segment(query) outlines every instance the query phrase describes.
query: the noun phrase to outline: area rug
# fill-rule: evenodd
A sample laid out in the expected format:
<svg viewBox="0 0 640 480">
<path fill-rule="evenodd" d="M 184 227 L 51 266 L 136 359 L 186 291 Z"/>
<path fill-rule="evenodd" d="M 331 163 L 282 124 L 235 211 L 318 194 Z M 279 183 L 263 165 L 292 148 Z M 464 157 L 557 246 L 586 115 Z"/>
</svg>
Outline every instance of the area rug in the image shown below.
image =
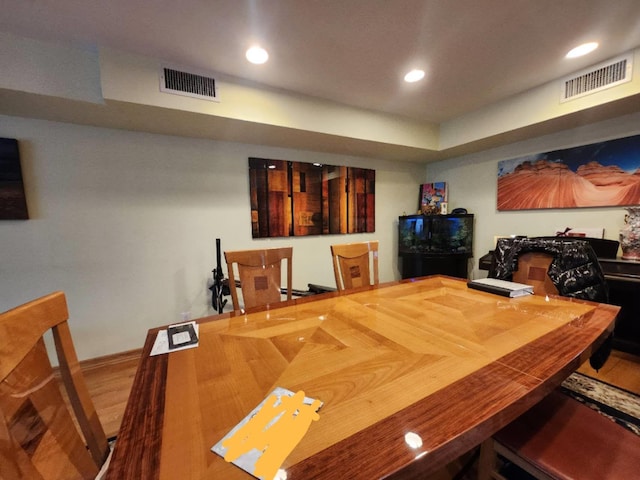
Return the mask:
<svg viewBox="0 0 640 480">
<path fill-rule="evenodd" d="M 577 372 L 575 372 L 564 381 L 560 388 L 562 392 L 581 402 L 634 433 L 640 436 L 640 396 L 628 391 Z"/>
</svg>

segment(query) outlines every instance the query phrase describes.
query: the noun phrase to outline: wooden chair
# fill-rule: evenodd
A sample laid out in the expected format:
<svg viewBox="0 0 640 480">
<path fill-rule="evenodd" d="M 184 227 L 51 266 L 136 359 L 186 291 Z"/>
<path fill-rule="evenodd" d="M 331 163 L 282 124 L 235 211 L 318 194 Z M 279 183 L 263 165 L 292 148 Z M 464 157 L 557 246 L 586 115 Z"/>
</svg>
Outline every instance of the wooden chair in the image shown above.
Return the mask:
<svg viewBox="0 0 640 480">
<path fill-rule="evenodd" d="M 531 285 L 534 287 L 534 294 L 544 295 L 549 294 L 559 295 L 559 292 L 547 274 L 549 267 L 553 259 L 552 255 L 541 252 L 529 252 L 521 254 L 518 258 L 518 270 L 513 273 L 513 281 L 520 283 Z"/>
<path fill-rule="evenodd" d="M 555 479 L 620 479 L 633 478 L 640 470 L 640 438 L 587 406 L 558 391 L 554 391 L 525 413 L 482 444 L 478 472 L 479 480 L 497 479 L 501 480 L 505 478 L 499 471 L 498 455 L 540 480 Z M 518 269 L 513 275 L 513 281 L 534 285 L 534 295 L 558 294 L 558 290 L 548 277 L 547 271 L 553 259 L 552 255 L 541 252 L 529 252 L 518 256 Z"/>
<path fill-rule="evenodd" d="M 506 478 L 497 470 L 498 454 L 539 480 L 578 479 L 582 480 L 625 479 L 637 478 L 640 467 L 640 437 L 615 423 L 589 407 L 556 390 L 481 445 L 478 480 Z"/>
<path fill-rule="evenodd" d="M 62 292 L 56 292 L 0 314 L 0 479 L 93 479 L 98 473 L 111 451 L 82 375 L 68 325 L 68 311 L 65 296 Z M 82 434 L 80 435 L 63 397 L 48 356 L 43 337 L 51 329 L 58 359 L 61 378 Z"/>
<path fill-rule="evenodd" d="M 376 285 L 379 283 L 378 264 L 378 247 L 379 243 L 377 240 L 358 243 L 339 244 L 331 246 L 335 278 L 338 291 L 370 285 Z M 373 274 L 373 282 L 371 279 L 371 271 Z"/>
<path fill-rule="evenodd" d="M 292 247 L 285 247 L 257 250 L 233 251 L 224 252 L 228 270 L 230 291 L 235 311 L 241 309 L 236 284 L 236 278 L 233 265 L 237 265 L 238 275 L 242 292 L 243 305 L 245 309 L 274 303 L 281 301 L 281 268 L 282 260 L 287 260 L 287 278 L 286 299 L 290 300 L 292 296 Z"/>
</svg>

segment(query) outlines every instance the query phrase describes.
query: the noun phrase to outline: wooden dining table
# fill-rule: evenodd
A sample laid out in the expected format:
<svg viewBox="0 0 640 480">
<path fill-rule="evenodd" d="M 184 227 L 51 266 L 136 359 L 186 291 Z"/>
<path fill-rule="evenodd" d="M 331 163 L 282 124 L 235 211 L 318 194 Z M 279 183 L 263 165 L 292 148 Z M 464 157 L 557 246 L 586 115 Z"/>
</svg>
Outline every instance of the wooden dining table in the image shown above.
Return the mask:
<svg viewBox="0 0 640 480">
<path fill-rule="evenodd" d="M 319 416 L 280 466 L 287 480 L 328 479 L 423 478 L 473 448 L 539 401 L 582 364 L 613 330 L 619 307 L 560 297 L 531 295 L 513 299 L 467 288 L 467 282 L 442 275 L 392 282 L 350 291 L 321 294 L 272 305 L 248 312 L 236 311 L 199 319 L 199 346 L 158 356 L 148 356 L 159 329 L 149 330 L 106 479 L 252 479 L 250 475 L 210 449 L 278 386 L 322 401 Z"/>
</svg>

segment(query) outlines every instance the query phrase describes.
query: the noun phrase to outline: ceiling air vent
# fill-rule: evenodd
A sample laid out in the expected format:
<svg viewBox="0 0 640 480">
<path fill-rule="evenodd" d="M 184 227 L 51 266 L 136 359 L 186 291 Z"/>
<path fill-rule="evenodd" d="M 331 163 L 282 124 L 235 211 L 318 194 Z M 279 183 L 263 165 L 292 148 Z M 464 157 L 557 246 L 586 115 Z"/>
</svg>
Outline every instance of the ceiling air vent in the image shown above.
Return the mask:
<svg viewBox="0 0 640 480">
<path fill-rule="evenodd" d="M 219 101 L 216 86 L 216 82 L 214 78 L 206 75 L 191 73 L 167 67 L 161 67 L 160 74 L 160 89 L 162 92 L 192 97 L 212 101 Z"/>
<path fill-rule="evenodd" d="M 571 100 L 630 81 L 632 72 L 632 55 L 626 55 L 593 67 L 564 79 L 562 83 L 562 89 L 561 102 Z"/>
</svg>

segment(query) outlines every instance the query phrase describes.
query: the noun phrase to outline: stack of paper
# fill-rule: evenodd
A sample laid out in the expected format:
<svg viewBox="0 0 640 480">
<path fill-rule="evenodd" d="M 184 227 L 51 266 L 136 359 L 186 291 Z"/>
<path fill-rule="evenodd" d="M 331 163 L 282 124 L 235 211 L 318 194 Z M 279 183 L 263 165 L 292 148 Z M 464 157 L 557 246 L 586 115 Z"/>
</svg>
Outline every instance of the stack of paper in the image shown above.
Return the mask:
<svg viewBox="0 0 640 480">
<path fill-rule="evenodd" d="M 534 287 L 525 284 L 492 278 L 486 278 L 469 281 L 467 284 L 470 289 L 471 288 L 512 298 L 533 294 Z"/>
</svg>

